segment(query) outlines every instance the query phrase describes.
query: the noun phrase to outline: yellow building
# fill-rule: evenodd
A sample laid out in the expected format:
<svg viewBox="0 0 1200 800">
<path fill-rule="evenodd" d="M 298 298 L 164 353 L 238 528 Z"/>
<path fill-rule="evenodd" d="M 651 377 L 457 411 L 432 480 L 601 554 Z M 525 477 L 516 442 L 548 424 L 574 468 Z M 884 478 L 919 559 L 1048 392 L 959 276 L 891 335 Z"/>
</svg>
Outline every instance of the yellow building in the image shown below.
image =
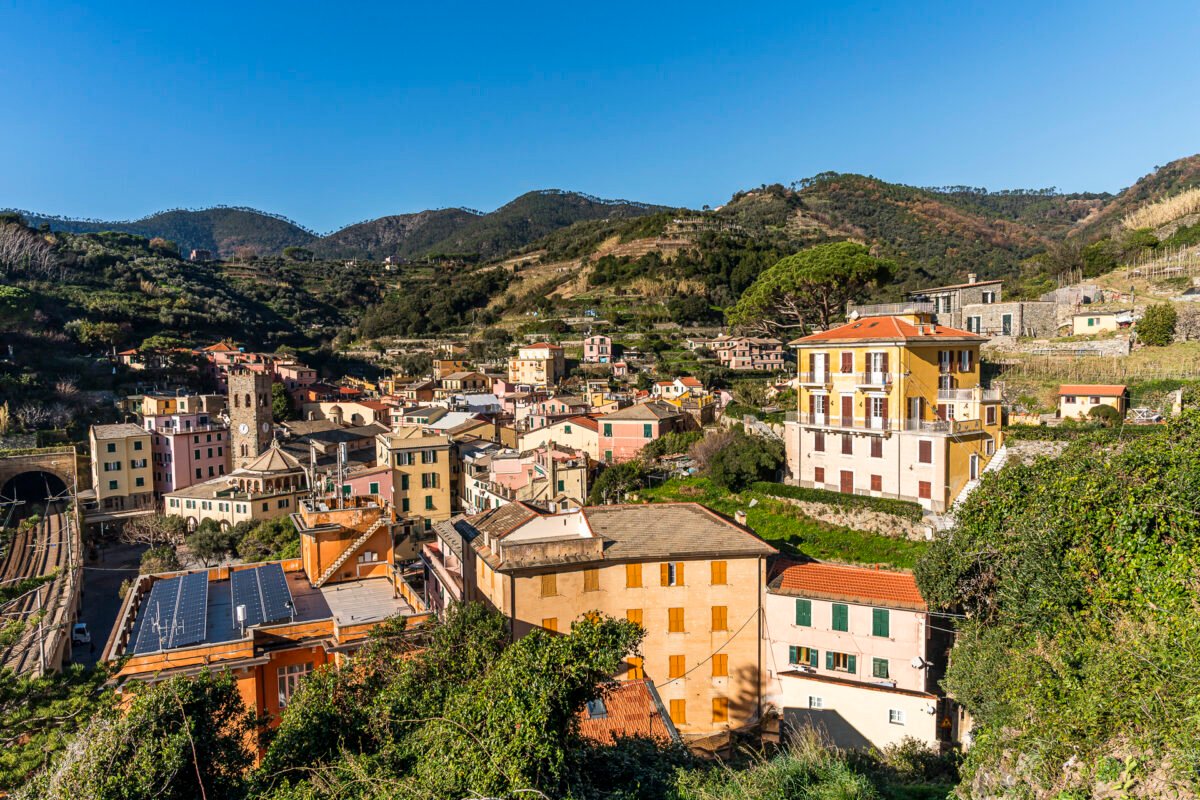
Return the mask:
<svg viewBox="0 0 1200 800">
<path fill-rule="evenodd" d="M 1123 419 L 1126 413 L 1128 404 L 1128 394 L 1127 387 L 1123 385 L 1061 385 L 1059 392 L 1059 418 L 1087 418 L 1092 410 L 1099 406 L 1107 406 L 1113 408 Z"/>
<path fill-rule="evenodd" d="M 164 514 L 186 518 L 189 529 L 194 529 L 206 519 L 214 520 L 224 529 L 241 522 L 269 520 L 288 515 L 296 511 L 302 499 L 310 493 L 307 472 L 297 459 L 280 448 L 278 440 L 273 440 L 271 446 L 262 454 L 242 467 L 222 476 L 186 487 L 164 495 Z"/>
<path fill-rule="evenodd" d="M 639 652 L 628 657 L 619 680 L 652 680 L 681 736 L 693 739 L 745 726 L 758 718 L 762 698 L 760 621 L 767 560 L 776 551 L 744 527 L 696 503 L 585 507 L 565 510 L 518 502 L 438 525 L 437 547 L 427 547 L 429 563 L 443 568 L 427 570 L 427 592 L 439 597 L 457 597 L 485 602 L 508 616 L 514 637 L 538 628 L 567 633 L 574 621 L 593 611 L 638 622 L 647 631 Z"/>
<path fill-rule="evenodd" d="M 453 500 L 457 495 L 458 465 L 450 435 L 429 432 L 420 427 L 401 427 L 397 432 L 377 435 L 377 463 L 392 467 L 392 505 L 402 516 L 416 519 L 424 530 L 430 530 L 433 523 L 448 519 L 454 511 Z"/>
<path fill-rule="evenodd" d="M 978 349 L 986 337 L 932 323 L 930 315 L 916 312 L 871 317 L 869 308 L 860 308 L 861 319 L 791 342 L 798 354 L 799 373 L 798 414 L 785 425 L 790 480 L 799 485 L 843 492 L 914 500 L 933 512 L 944 512 L 967 484 L 978 476 L 1001 444 L 1000 392 L 981 387 Z"/>
<path fill-rule="evenodd" d="M 561 346 L 545 343 L 538 343 L 518 348 L 518 356 L 509 360 L 509 381 L 516 384 L 537 387 L 555 386 L 565 375 L 565 357 Z"/>
<path fill-rule="evenodd" d="M 153 474 L 151 464 L 151 433 L 132 423 L 93 425 L 89 431 L 92 479 L 100 509 L 117 511 L 153 508 Z"/>
</svg>

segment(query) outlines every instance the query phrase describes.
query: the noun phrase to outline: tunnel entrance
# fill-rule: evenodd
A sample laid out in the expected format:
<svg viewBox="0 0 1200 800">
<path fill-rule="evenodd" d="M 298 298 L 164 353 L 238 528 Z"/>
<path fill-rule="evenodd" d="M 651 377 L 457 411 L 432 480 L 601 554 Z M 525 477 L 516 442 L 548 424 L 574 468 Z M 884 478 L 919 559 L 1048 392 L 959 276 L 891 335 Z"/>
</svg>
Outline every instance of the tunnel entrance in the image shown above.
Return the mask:
<svg viewBox="0 0 1200 800">
<path fill-rule="evenodd" d="M 22 518 L 34 513 L 43 513 L 48 500 L 53 499 L 64 501 L 69 499 L 65 482 L 58 476 L 50 472 L 37 470 L 21 473 L 8 480 L 0 489 L 0 520 L 9 515 L 9 508 L 3 508 L 13 502 L 12 513 L 13 518 Z"/>
</svg>

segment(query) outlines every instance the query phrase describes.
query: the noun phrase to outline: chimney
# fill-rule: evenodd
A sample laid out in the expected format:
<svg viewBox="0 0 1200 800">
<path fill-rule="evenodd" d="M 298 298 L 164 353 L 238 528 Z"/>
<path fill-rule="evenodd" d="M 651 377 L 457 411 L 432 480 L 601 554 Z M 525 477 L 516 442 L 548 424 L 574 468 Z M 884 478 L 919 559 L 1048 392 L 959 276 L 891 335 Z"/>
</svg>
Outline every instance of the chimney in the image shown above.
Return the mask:
<svg viewBox="0 0 1200 800">
<path fill-rule="evenodd" d="M 977 281 L 977 273 L 968 273 L 968 284 L 975 284 Z"/>
<path fill-rule="evenodd" d="M 734 517 L 736 522 L 741 525 L 745 526 L 747 523 L 747 516 L 744 510 L 739 509 L 735 513 Z"/>
</svg>

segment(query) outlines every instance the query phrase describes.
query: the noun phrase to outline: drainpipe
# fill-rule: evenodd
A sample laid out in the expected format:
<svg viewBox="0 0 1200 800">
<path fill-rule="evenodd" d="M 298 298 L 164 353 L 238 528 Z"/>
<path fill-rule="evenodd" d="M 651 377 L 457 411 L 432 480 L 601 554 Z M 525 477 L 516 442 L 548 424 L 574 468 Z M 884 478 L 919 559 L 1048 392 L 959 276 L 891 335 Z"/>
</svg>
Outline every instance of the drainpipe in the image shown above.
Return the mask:
<svg viewBox="0 0 1200 800">
<path fill-rule="evenodd" d="M 515 602 L 515 576 L 511 575 L 509 577 L 510 585 L 509 589 L 510 599 L 510 613 L 509 617 L 510 625 L 510 642 L 515 642 L 516 638 L 515 633 L 515 623 L 516 619 Z"/>
</svg>

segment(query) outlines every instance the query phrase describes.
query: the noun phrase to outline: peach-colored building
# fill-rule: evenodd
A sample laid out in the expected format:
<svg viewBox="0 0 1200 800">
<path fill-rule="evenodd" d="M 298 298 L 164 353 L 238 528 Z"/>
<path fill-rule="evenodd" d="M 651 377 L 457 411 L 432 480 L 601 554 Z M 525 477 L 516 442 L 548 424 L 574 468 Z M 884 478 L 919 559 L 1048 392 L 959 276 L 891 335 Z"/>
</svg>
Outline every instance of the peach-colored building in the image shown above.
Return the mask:
<svg viewBox="0 0 1200 800">
<path fill-rule="evenodd" d="M 840 747 L 884 747 L 912 737 L 932 746 L 955 740 L 961 719 L 958 709 L 938 688 L 952 637 L 934 624 L 911 573 L 809 561 L 778 563 L 765 592 L 764 607 L 767 701 L 779 710 L 786 725 L 818 727 Z"/>
<path fill-rule="evenodd" d="M 593 461 L 599 461 L 599 424 L 595 418 L 584 416 L 571 416 L 543 427 L 523 433 L 520 438 L 520 449 L 528 450 L 553 442 L 561 444 L 586 453 Z"/>
<path fill-rule="evenodd" d="M 683 738 L 692 740 L 745 727 L 759 718 L 761 697 L 759 620 L 768 557 L 776 551 L 746 528 L 694 502 L 556 509 L 517 502 L 473 516 L 456 518 L 436 525 L 437 542 L 424 550 L 429 605 L 458 599 L 483 601 L 508 617 L 514 637 L 537 629 L 567 633 L 574 621 L 593 611 L 636 621 L 647 631 L 639 653 L 630 653 L 619 680 L 652 680 L 673 723 Z"/>
<path fill-rule="evenodd" d="M 611 363 L 613 359 L 613 350 L 611 337 L 602 335 L 592 335 L 584 339 L 583 363 L 600 363 L 604 364 Z"/>
<path fill-rule="evenodd" d="M 565 375 L 565 358 L 562 346 L 543 342 L 518 348 L 518 356 L 509 360 L 508 379 L 514 383 L 536 387 L 555 386 Z"/>
<path fill-rule="evenodd" d="M 669 432 L 683 431 L 685 427 L 684 415 L 678 407 L 657 400 L 635 404 L 606 415 L 599 419 L 600 428 L 598 445 L 601 460 L 609 464 L 618 463 L 634 459 L 645 445 Z"/>
<path fill-rule="evenodd" d="M 1059 391 L 1059 414 L 1061 418 L 1087 418 L 1091 411 L 1098 406 L 1109 406 L 1124 419 L 1128 405 L 1128 391 L 1125 385 L 1061 385 Z"/>
</svg>

